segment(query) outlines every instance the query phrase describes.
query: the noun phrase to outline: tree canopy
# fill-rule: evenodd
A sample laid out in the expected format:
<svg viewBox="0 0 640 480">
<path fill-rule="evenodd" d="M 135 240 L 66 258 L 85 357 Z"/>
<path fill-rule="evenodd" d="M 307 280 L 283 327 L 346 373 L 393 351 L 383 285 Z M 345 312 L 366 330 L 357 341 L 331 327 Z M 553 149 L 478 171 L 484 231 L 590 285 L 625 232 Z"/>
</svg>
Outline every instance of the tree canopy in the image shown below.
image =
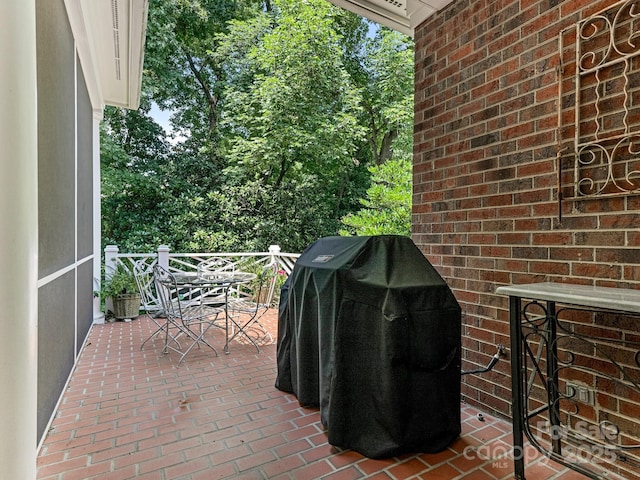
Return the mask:
<svg viewBox="0 0 640 480">
<path fill-rule="evenodd" d="M 375 165 L 368 168 L 372 174 L 372 183 L 366 193 L 366 198 L 359 200 L 364 207 L 356 213 L 350 213 L 341 219 L 346 228 L 340 234 L 371 235 L 378 235 L 391 233 L 408 236 L 411 231 L 411 200 L 412 166 L 411 161 L 407 159 L 392 159 L 380 165 Z"/>
<path fill-rule="evenodd" d="M 136 112 L 107 107 L 101 135 L 103 244 L 119 244 L 123 250 L 138 251 L 155 249 L 159 244 L 169 244 L 174 251 L 264 250 L 275 242 L 290 251 L 300 251 L 318 237 L 337 234 L 347 226 L 351 233 L 361 232 L 353 221 L 368 222 L 365 211 L 390 211 L 375 190 L 391 183 L 408 191 L 395 197 L 405 204 L 392 214 L 405 219 L 377 226 L 379 233 L 408 233 L 406 226 L 410 213 L 410 179 L 406 182 L 407 162 L 411 158 L 413 114 L 413 46 L 409 38 L 384 28 L 376 28 L 364 20 L 323 0 L 158 0 L 150 4 L 141 108 Z M 171 112 L 169 133 L 156 123 L 150 113 L 152 105 Z"/>
</svg>

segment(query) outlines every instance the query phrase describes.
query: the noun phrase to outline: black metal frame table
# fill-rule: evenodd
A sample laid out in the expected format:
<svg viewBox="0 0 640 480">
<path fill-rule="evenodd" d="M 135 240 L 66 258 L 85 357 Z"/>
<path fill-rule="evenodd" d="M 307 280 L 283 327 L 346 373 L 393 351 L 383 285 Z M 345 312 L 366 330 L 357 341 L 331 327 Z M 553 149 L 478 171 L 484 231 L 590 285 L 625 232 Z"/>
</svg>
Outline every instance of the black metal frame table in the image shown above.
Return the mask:
<svg viewBox="0 0 640 480">
<path fill-rule="evenodd" d="M 621 314 L 634 317 L 640 316 L 640 290 L 634 290 L 547 282 L 533 284 L 501 286 L 495 292 L 509 296 L 510 323 L 513 450 L 515 480 L 524 480 L 526 453 L 524 449 L 524 435 L 540 453 L 592 479 L 610 478 L 612 467 L 619 468 L 621 463 L 640 468 L 636 455 L 640 452 L 640 442 L 630 442 L 622 427 L 610 419 L 616 416 L 600 410 L 596 404 L 599 384 L 640 395 L 640 342 L 637 337 L 628 339 L 621 333 L 617 337 L 613 328 L 604 336 L 601 326 L 567 322 L 559 318 L 561 313 L 582 315 L 586 312 L 605 314 Z M 571 371 L 593 375 L 598 379 L 593 388 L 579 382 L 571 384 L 559 376 Z M 581 365 L 581 351 L 590 351 L 598 357 L 592 365 Z M 585 420 L 588 416 L 581 416 L 580 408 L 594 415 L 593 421 Z M 627 352 L 628 361 L 620 360 L 620 352 Z M 565 385 L 565 390 L 561 392 L 560 385 Z"/>
<path fill-rule="evenodd" d="M 225 340 L 224 353 L 230 354 L 229 345 L 230 338 L 229 333 L 229 290 L 233 287 L 250 282 L 256 278 L 256 274 L 238 271 L 223 271 L 221 272 L 185 272 L 175 273 L 174 276 L 178 287 L 193 290 L 199 290 L 199 294 L 197 293 L 193 295 L 192 301 L 206 301 L 206 295 L 201 293 L 205 290 L 210 288 L 222 290 L 224 299 L 225 323 Z"/>
</svg>

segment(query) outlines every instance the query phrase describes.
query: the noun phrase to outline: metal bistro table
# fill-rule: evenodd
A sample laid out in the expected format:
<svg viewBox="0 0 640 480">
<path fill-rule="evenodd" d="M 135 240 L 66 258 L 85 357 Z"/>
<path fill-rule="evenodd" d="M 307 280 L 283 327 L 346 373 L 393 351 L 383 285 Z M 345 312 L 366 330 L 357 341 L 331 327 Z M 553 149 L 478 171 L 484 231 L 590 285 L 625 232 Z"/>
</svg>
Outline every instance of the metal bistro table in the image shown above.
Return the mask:
<svg viewBox="0 0 640 480">
<path fill-rule="evenodd" d="M 233 287 L 250 282 L 256 278 L 256 274 L 238 271 L 222 272 L 185 272 L 175 273 L 174 276 L 178 287 L 198 291 L 194 294 L 195 300 L 203 302 L 212 301 L 224 307 L 225 315 L 225 343 L 224 350 L 226 354 L 229 354 L 229 291 Z M 213 297 L 204 293 L 205 291 L 210 289 L 219 292 Z"/>
<path fill-rule="evenodd" d="M 608 400 L 615 396 L 624 399 L 630 396 L 640 399 L 640 336 L 623 332 L 621 325 L 627 328 L 633 324 L 621 322 L 621 318 L 640 317 L 640 291 L 636 290 L 553 283 L 552 282 L 498 287 L 497 293 L 509 296 L 511 346 L 512 419 L 513 425 L 515 479 L 525 480 L 525 453 L 523 443 L 523 434 L 537 450 L 557 462 L 594 479 L 612 478 L 608 474 L 623 471 L 638 475 L 640 447 L 637 432 L 640 427 L 637 423 L 630 427 L 618 399 Z M 590 320 L 585 322 L 585 312 L 591 312 Z"/>
</svg>

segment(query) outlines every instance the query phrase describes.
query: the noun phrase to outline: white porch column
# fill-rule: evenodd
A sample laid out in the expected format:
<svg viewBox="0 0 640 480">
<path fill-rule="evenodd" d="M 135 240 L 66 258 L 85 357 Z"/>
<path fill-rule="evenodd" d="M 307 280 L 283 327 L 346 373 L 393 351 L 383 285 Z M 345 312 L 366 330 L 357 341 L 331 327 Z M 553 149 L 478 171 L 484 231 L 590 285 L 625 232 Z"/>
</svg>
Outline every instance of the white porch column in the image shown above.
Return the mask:
<svg viewBox="0 0 640 480">
<path fill-rule="evenodd" d="M 0 2 L 0 119 L 0 273 L 0 304 L 3 310 L 0 319 L 0 358 L 0 479 L 32 479 L 36 478 L 37 416 L 37 377 L 38 231 L 36 61 L 35 0 Z"/>
<path fill-rule="evenodd" d="M 100 157 L 100 122 L 103 116 L 103 111 L 94 109 L 93 116 L 92 134 L 93 140 L 92 150 L 93 156 L 93 196 L 94 200 L 93 205 L 93 270 L 94 292 L 99 292 L 101 287 L 101 261 L 102 257 L 101 242 L 101 180 Z M 102 325 L 105 321 L 105 316 L 101 309 L 101 299 L 98 295 L 93 297 L 93 323 Z"/>
</svg>

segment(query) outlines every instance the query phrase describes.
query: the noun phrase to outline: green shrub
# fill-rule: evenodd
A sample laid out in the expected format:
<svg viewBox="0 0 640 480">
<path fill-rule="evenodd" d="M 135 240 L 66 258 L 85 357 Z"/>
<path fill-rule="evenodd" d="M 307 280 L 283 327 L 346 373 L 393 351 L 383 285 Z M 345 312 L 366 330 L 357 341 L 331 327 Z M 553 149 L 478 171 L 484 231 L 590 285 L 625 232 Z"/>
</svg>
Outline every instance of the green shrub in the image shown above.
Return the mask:
<svg viewBox="0 0 640 480">
<path fill-rule="evenodd" d="M 122 263 L 118 263 L 112 276 L 103 282 L 100 294 L 102 298 L 114 298 L 118 295 L 125 294 L 139 293 L 134 274 L 125 267 Z"/>
</svg>

